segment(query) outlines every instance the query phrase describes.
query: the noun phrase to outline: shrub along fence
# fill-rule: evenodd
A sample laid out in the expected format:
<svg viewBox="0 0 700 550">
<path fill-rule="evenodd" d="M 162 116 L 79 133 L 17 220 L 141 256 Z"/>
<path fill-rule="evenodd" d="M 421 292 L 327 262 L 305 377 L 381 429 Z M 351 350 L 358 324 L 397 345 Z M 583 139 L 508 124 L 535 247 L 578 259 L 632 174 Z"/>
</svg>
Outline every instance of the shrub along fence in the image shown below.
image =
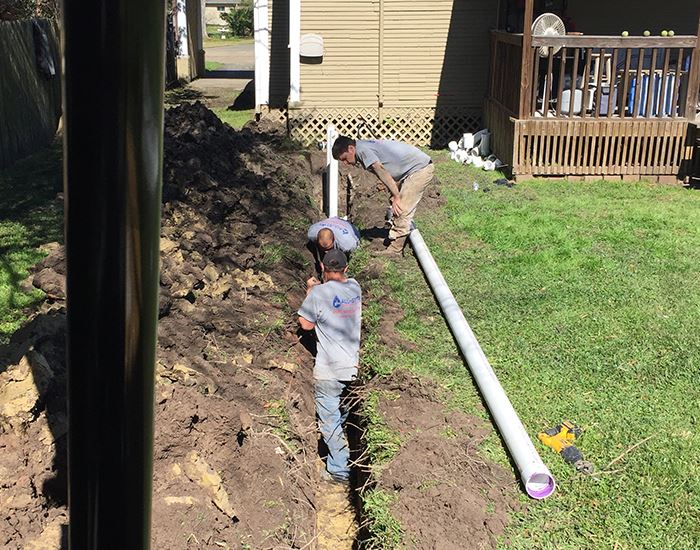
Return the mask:
<svg viewBox="0 0 700 550">
<path fill-rule="evenodd" d="M 46 20 L 0 22 L 0 108 L 0 169 L 52 143 L 61 114 L 61 83 L 59 50 L 56 30 L 52 23 Z"/>
</svg>

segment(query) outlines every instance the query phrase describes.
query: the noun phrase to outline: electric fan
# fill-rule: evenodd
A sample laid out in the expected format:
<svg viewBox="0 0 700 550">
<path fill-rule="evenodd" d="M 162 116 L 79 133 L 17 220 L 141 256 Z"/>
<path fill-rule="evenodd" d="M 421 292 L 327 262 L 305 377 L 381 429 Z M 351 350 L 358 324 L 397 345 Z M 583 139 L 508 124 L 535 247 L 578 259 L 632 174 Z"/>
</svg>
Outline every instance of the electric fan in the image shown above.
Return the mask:
<svg viewBox="0 0 700 550">
<path fill-rule="evenodd" d="M 562 20 L 554 13 L 543 13 L 535 19 L 532 25 L 532 32 L 533 36 L 560 36 L 565 35 L 565 26 Z M 540 46 L 538 49 L 538 53 L 540 57 L 547 57 L 549 54 L 549 48 L 545 46 Z M 561 48 L 560 46 L 552 48 L 552 54 L 556 54 Z"/>
</svg>

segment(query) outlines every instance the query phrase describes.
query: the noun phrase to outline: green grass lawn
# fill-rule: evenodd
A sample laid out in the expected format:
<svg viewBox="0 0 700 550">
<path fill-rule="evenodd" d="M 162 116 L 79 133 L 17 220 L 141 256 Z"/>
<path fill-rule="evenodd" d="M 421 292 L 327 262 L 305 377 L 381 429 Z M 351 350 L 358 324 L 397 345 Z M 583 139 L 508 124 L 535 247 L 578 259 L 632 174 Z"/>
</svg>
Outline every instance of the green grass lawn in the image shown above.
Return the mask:
<svg viewBox="0 0 700 550">
<path fill-rule="evenodd" d="M 213 61 L 205 61 L 205 70 L 208 71 L 215 71 L 221 67 L 224 64 L 219 62 Z"/>
<path fill-rule="evenodd" d="M 254 109 L 238 111 L 227 110 L 226 108 L 213 108 L 212 111 L 219 117 L 221 121 L 228 124 L 235 129 L 240 129 L 247 122 L 253 119 L 254 115 Z"/>
<path fill-rule="evenodd" d="M 40 291 L 24 292 L 20 289 L 20 282 L 27 277 L 29 267 L 42 258 L 44 254 L 38 250 L 39 246 L 48 242 L 63 240 L 62 204 L 54 198 L 61 189 L 61 158 L 60 145 L 56 145 L 16 164 L 0 173 L 0 246 L 0 343 L 5 343 L 13 332 L 18 329 L 26 318 L 23 310 L 39 302 L 44 294 Z"/>
<path fill-rule="evenodd" d="M 203 46 L 205 50 L 219 46 L 235 45 L 240 44 L 252 44 L 254 40 L 253 37 L 234 37 L 229 33 L 224 33 L 225 38 L 221 38 L 222 35 L 215 29 L 209 33 L 209 37 L 204 37 L 203 42 Z"/>
<path fill-rule="evenodd" d="M 436 166 L 448 204 L 437 212 L 419 212 L 417 223 L 458 302 L 545 463 L 557 479 L 558 491 L 544 502 L 530 501 L 529 511 L 514 517 L 506 537 L 510 548 L 700 548 L 700 436 L 698 432 L 700 393 L 700 283 L 700 194 L 683 188 L 643 183 L 571 183 L 549 180 L 521 183 L 511 189 L 490 184 L 495 175 L 447 161 Z M 419 350 L 384 357 L 377 368 L 403 366 L 434 377 L 452 390 L 453 405 L 476 414 L 480 398 L 414 258 L 389 266 L 384 283 L 407 312 L 398 329 Z M 577 445 L 600 472 L 596 477 L 582 476 L 536 440 L 536 433 L 567 418 L 586 430 Z M 496 433 L 483 444 L 482 452 L 510 469 L 508 457 Z M 480 180 L 480 191 L 471 190 L 474 180 Z"/>
</svg>

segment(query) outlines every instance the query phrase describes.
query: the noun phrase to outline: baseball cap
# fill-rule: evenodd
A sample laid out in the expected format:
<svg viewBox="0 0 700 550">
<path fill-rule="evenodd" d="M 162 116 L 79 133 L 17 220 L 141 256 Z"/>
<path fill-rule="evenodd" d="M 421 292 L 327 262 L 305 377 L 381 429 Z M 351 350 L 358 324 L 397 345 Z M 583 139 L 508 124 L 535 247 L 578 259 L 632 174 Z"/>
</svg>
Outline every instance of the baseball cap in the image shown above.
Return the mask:
<svg viewBox="0 0 700 550">
<path fill-rule="evenodd" d="M 348 264 L 346 255 L 340 250 L 336 249 L 332 249 L 325 254 L 322 261 L 325 268 L 330 271 L 343 271 Z"/>
</svg>

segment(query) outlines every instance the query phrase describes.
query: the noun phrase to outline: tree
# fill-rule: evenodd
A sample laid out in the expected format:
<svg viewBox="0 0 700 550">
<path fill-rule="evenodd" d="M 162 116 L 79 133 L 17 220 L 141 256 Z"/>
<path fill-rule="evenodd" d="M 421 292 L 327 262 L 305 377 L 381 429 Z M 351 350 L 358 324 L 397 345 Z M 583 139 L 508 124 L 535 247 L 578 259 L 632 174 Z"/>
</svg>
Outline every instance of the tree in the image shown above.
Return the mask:
<svg viewBox="0 0 700 550">
<path fill-rule="evenodd" d="M 14 20 L 29 19 L 34 17 L 55 20 L 58 18 L 59 14 L 58 0 L 0 0 L 0 20 Z"/>
<path fill-rule="evenodd" d="M 233 36 L 244 37 L 248 37 L 253 35 L 253 11 L 252 0 L 248 0 L 244 2 L 237 8 L 232 11 L 222 13 L 221 16 L 227 23 Z"/>
</svg>

